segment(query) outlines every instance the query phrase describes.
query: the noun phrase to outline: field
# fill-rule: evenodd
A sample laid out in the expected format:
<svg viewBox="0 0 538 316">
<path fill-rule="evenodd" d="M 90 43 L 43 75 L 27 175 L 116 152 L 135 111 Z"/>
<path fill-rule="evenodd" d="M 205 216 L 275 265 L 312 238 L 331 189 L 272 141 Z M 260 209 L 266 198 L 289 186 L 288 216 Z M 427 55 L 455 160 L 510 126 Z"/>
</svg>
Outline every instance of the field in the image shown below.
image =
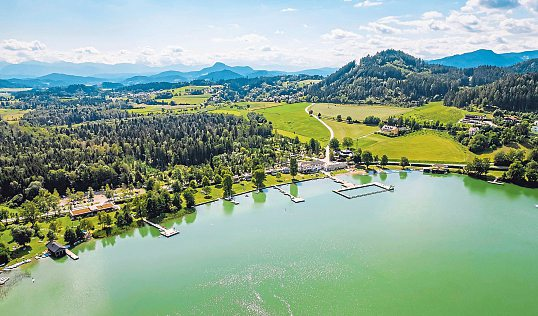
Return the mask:
<svg viewBox="0 0 538 316">
<path fill-rule="evenodd" d="M 158 99 L 159 102 L 164 102 L 169 104 L 173 101 L 175 104 L 188 105 L 197 105 L 201 104 L 211 97 L 212 95 L 208 93 L 203 94 L 199 95 L 191 95 L 189 91 L 202 91 L 206 89 L 214 87 L 216 88 L 220 86 L 186 86 L 178 88 L 169 90 L 174 96 L 169 99 Z"/>
<path fill-rule="evenodd" d="M 264 115 L 272 123 L 274 128 L 283 131 L 294 133 L 288 136 L 294 136 L 296 135 L 304 137 L 303 139 L 317 138 L 322 144 L 326 144 L 329 140 L 330 134 L 326 128 L 314 118 L 310 117 L 305 111 L 305 109 L 308 105 L 308 103 L 297 103 L 293 104 L 286 104 L 279 106 L 275 106 L 256 110 L 256 112 Z"/>
<path fill-rule="evenodd" d="M 413 110 L 408 108 L 389 106 L 367 105 L 332 104 L 324 103 L 316 103 L 311 108 L 316 116 L 320 112 L 323 118 L 335 118 L 340 114 L 344 120 L 349 116 L 354 120 L 363 121 L 366 116 L 374 116 L 385 119 L 391 116 L 398 116 Z"/>
<path fill-rule="evenodd" d="M 241 116 L 245 116 L 250 110 L 261 114 L 271 122 L 275 131 L 284 136 L 292 138 L 297 136 L 303 143 L 313 138 L 317 139 L 323 143 L 328 143 L 330 134 L 328 130 L 314 118 L 310 117 L 304 110 L 310 104 L 306 103 L 298 103 L 292 104 L 268 102 L 240 102 L 233 105 L 219 108 L 210 112 L 213 113 L 221 113 Z"/>
<path fill-rule="evenodd" d="M 192 111 L 197 107 L 195 106 L 191 106 L 179 105 L 175 106 L 165 105 L 166 106 L 158 105 L 144 105 L 146 106 L 141 106 L 137 107 L 127 110 L 128 112 L 138 114 L 145 115 L 163 113 L 167 111 L 178 112 L 188 111 Z"/>
<path fill-rule="evenodd" d="M 339 122 L 332 120 L 324 120 L 324 122 L 328 124 L 333 130 L 335 134 L 335 138 L 336 138 L 341 142 L 344 137 L 351 137 L 355 141 L 379 130 L 378 126 L 370 126 L 362 124 L 348 124 L 344 122 Z"/>
<path fill-rule="evenodd" d="M 9 123 L 15 123 L 19 121 L 22 117 L 24 114 L 28 112 L 28 110 L 10 109 L 0 109 L 0 117 L 1 119 L 6 121 Z"/>
<path fill-rule="evenodd" d="M 413 161 L 430 162 L 463 163 L 471 160 L 475 157 L 470 151 L 456 141 L 446 133 L 434 131 L 424 130 L 404 136 L 393 138 L 377 134 L 371 135 L 367 137 L 359 139 L 358 146 L 363 150 L 368 150 L 380 156 L 386 154 L 392 160 L 399 160 L 403 155 Z"/>
<path fill-rule="evenodd" d="M 404 114 L 403 116 L 406 117 L 413 118 L 418 121 L 431 121 L 435 122 L 438 121 L 445 124 L 452 123 L 457 123 L 460 119 L 464 118 L 465 114 L 469 114 L 470 112 L 454 107 L 444 106 L 442 102 L 433 102 L 426 105 L 419 107 L 415 108 L 411 111 Z"/>
</svg>

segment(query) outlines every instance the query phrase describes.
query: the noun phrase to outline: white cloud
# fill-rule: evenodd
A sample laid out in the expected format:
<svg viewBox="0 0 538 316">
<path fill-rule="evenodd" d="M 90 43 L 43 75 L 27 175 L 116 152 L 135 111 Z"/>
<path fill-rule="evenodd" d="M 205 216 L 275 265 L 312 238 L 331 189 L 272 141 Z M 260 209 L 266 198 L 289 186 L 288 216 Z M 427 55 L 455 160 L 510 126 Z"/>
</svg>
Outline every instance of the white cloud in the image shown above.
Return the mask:
<svg viewBox="0 0 538 316">
<path fill-rule="evenodd" d="M 36 40 L 29 42 L 21 41 L 13 39 L 7 39 L 2 42 L 1 47 L 4 49 L 12 51 L 41 51 L 46 49 L 46 45 L 41 42 Z"/>
<path fill-rule="evenodd" d="M 280 11 L 282 12 L 293 12 L 297 11 L 297 9 L 289 7 L 287 8 L 285 8 Z"/>
<path fill-rule="evenodd" d="M 334 29 L 327 33 L 322 35 L 321 38 L 325 40 L 345 40 L 356 39 L 361 38 L 359 34 L 341 29 Z"/>
<path fill-rule="evenodd" d="M 365 1 L 361 1 L 355 4 L 354 7 L 359 8 L 368 7 L 372 7 L 379 6 L 383 4 L 383 2 L 374 0 L 363 0 Z"/>
</svg>

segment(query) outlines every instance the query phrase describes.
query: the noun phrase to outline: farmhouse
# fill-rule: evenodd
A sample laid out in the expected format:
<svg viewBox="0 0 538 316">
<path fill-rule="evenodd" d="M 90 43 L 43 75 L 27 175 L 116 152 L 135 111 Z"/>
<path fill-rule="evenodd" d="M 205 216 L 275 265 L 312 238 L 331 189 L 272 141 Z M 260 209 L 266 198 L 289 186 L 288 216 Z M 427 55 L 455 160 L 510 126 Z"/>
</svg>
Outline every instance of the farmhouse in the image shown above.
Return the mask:
<svg viewBox="0 0 538 316">
<path fill-rule="evenodd" d="M 399 133 L 399 131 L 398 127 L 389 125 L 383 125 L 383 126 L 380 131 L 382 133 L 388 135 L 396 135 L 396 137 Z"/>
<path fill-rule="evenodd" d="M 477 127 L 470 127 L 468 131 L 469 135 L 470 136 L 474 136 L 479 130 L 479 128 Z"/>
<path fill-rule="evenodd" d="M 66 247 L 62 245 L 55 241 L 49 241 L 46 245 L 47 248 L 49 252 L 52 256 L 57 258 L 60 257 L 64 256 L 66 253 Z"/>
<path fill-rule="evenodd" d="M 114 203 L 109 202 L 98 205 L 94 205 L 87 207 L 79 208 L 71 210 L 70 213 L 71 218 L 75 218 L 89 216 L 93 216 L 97 214 L 98 212 L 105 211 L 107 212 L 112 211 L 119 210 L 119 206 L 114 204 Z"/>
</svg>

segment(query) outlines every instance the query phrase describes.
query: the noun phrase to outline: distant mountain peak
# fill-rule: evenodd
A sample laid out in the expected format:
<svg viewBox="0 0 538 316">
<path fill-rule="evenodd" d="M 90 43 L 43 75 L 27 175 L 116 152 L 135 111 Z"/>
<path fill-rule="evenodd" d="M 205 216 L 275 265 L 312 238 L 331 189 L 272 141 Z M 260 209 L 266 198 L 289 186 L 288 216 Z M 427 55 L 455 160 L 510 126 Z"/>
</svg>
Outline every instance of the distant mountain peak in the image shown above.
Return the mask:
<svg viewBox="0 0 538 316">
<path fill-rule="evenodd" d="M 499 54 L 487 49 L 480 49 L 471 52 L 450 56 L 435 60 L 430 61 L 430 63 L 461 68 L 470 68 L 487 65 L 503 67 L 512 66 L 523 61 L 538 58 L 538 50 L 515 53 L 507 53 Z"/>
</svg>

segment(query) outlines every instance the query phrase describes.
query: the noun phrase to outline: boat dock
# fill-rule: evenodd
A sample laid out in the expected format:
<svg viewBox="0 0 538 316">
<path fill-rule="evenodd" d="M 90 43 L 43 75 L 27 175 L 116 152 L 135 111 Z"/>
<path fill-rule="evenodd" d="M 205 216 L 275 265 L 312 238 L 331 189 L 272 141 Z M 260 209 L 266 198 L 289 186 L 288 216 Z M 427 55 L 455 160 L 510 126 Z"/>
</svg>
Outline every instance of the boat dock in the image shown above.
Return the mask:
<svg viewBox="0 0 538 316">
<path fill-rule="evenodd" d="M 78 260 L 79 258 L 78 256 L 68 249 L 65 250 L 67 257 L 68 255 L 71 259 L 75 260 Z"/>
<path fill-rule="evenodd" d="M 168 238 L 173 236 L 180 233 L 175 229 L 174 228 L 168 229 L 158 224 L 152 222 L 144 218 L 143 221 L 149 225 L 154 227 L 158 229 L 159 230 L 161 235 Z"/>
<path fill-rule="evenodd" d="M 350 199 L 367 196 L 384 192 L 394 191 L 394 186 L 381 183 L 377 182 L 371 182 L 373 183 L 369 183 L 360 185 L 355 185 L 341 188 L 341 189 L 334 190 L 332 191 L 348 199 Z M 367 188 L 369 187 L 376 187 L 381 189 L 382 190 L 353 195 L 349 195 L 344 192 L 358 189 Z"/>
<path fill-rule="evenodd" d="M 235 205 L 239 205 L 239 202 L 234 199 L 233 197 L 228 197 L 230 198 L 223 198 L 223 200 L 227 201 Z"/>
<path fill-rule="evenodd" d="M 341 185 L 345 188 L 350 188 L 355 186 L 355 184 L 348 182 L 344 180 L 331 175 L 330 172 L 323 172 L 326 176 L 335 182 Z"/>
<path fill-rule="evenodd" d="M 293 196 L 293 195 L 288 192 L 284 191 L 283 189 L 276 185 L 272 187 L 274 188 L 283 194 L 289 197 L 290 197 L 291 201 L 295 202 L 293 203 L 298 203 L 305 202 L 305 199 L 298 197 Z"/>
</svg>

